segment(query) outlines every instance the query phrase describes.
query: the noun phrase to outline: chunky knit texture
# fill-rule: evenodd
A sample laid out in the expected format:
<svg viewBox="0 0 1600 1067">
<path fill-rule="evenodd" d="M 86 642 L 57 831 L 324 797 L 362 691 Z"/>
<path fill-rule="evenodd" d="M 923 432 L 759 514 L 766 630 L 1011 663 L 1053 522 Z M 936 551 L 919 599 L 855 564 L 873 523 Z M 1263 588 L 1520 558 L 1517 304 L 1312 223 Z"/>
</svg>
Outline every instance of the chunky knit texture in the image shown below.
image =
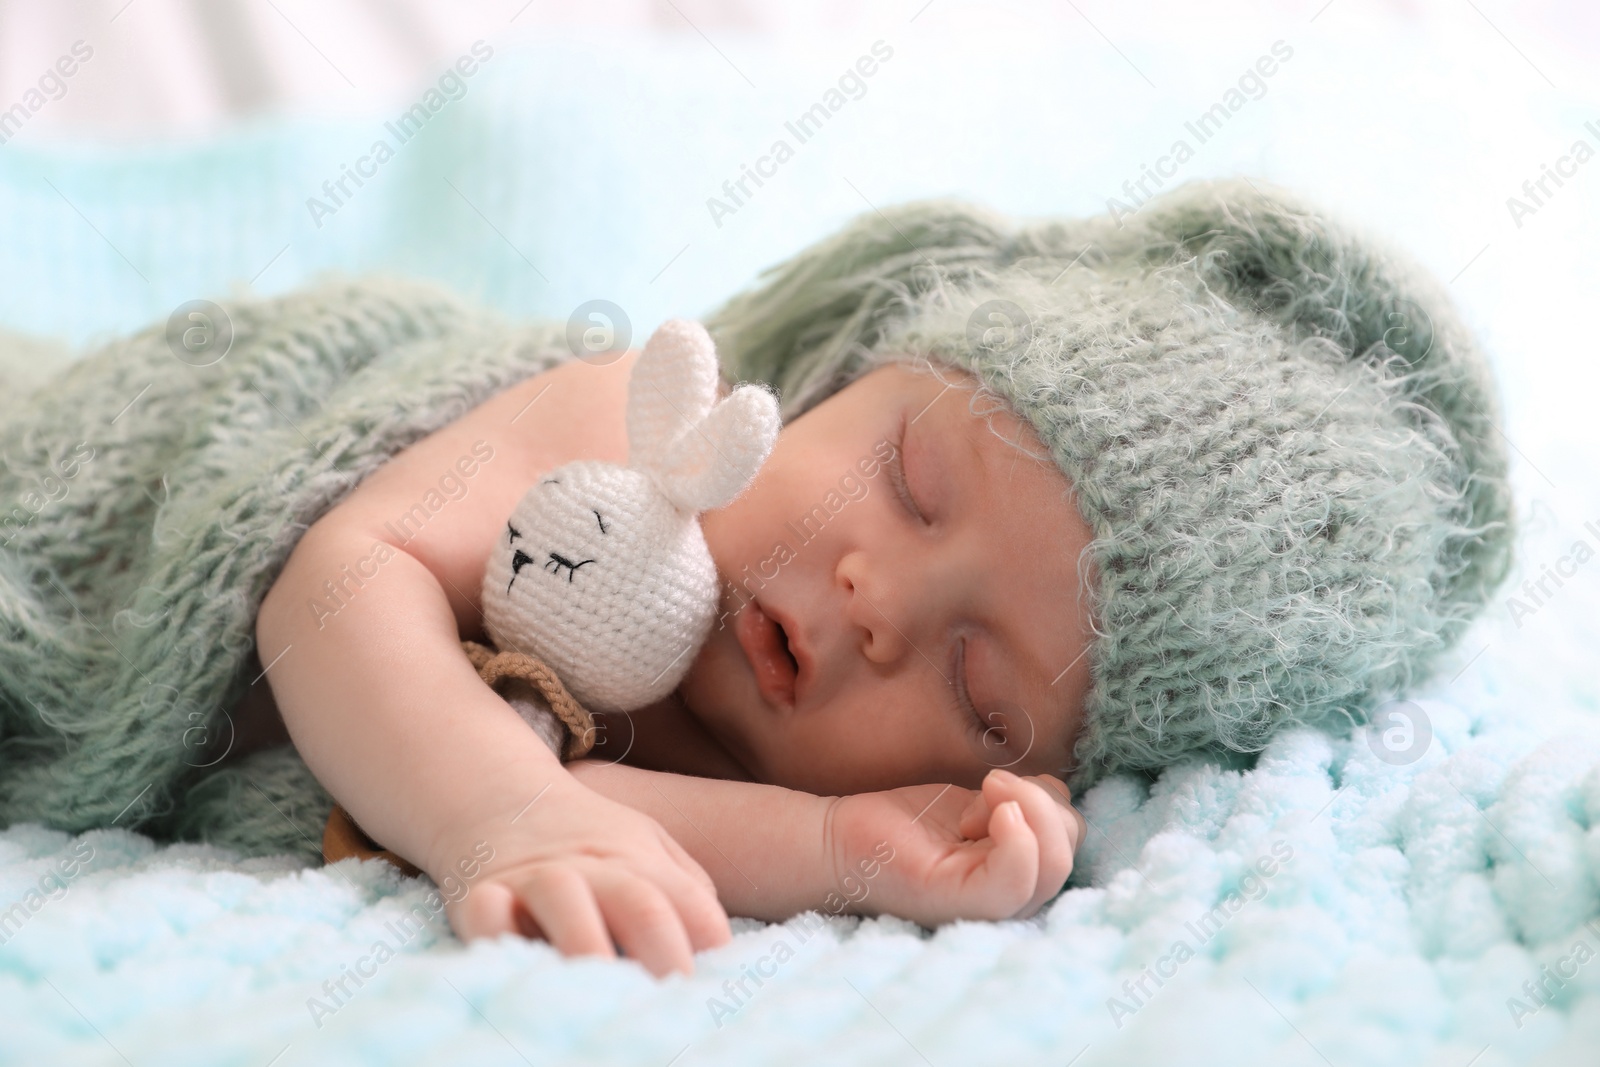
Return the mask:
<svg viewBox="0 0 1600 1067">
<path fill-rule="evenodd" d="M 1079 791 L 1110 770 L 1159 768 L 1189 754 L 1256 753 L 1287 723 L 1345 726 L 1363 720 L 1382 696 L 1406 690 L 1430 671 L 1507 574 L 1514 531 L 1496 394 L 1485 360 L 1436 281 L 1401 253 L 1264 183 L 1195 181 L 1150 200 L 1133 217 L 1048 220 L 1022 226 L 962 204 L 930 202 L 870 214 L 773 270 L 708 320 L 730 375 L 762 378 L 780 387 L 786 419 L 797 416 L 877 364 L 925 357 L 969 370 L 1031 423 L 1066 476 L 1095 538 L 1079 562 L 1080 590 L 1096 617 L 1089 689 L 1070 782 Z"/>
<path fill-rule="evenodd" d="M 113 824 L 163 837 L 202 838 L 253 855 L 287 850 L 314 859 L 331 802 L 290 745 L 279 745 L 218 768 L 230 731 L 227 715 L 262 669 L 253 649 L 255 612 L 301 533 L 389 458 L 506 387 L 569 356 L 559 322 L 521 331 L 429 287 L 389 281 L 327 284 L 275 300 L 223 303 L 234 329 L 232 348 L 213 366 L 192 367 L 169 350 L 164 323 L 91 352 L 13 404 L 0 422 L 0 496 L 11 518 L 0 530 L 0 664 L 0 825 L 32 819 L 69 832 Z M 0 382 L 8 391 L 20 371 L 9 345 L 0 355 Z"/>
</svg>

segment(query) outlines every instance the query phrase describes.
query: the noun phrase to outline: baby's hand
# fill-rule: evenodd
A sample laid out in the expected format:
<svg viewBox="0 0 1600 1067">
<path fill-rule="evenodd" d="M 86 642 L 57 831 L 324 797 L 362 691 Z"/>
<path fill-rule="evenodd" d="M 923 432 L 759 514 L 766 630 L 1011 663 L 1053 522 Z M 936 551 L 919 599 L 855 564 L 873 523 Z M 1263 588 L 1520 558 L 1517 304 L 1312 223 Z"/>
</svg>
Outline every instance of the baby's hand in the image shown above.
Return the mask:
<svg viewBox="0 0 1600 1067">
<path fill-rule="evenodd" d="M 954 786 L 923 785 L 838 798 L 829 817 L 828 844 L 835 884 L 857 913 L 899 915 L 929 927 L 957 919 L 1005 919 L 1030 917 L 1059 892 L 1072 870 L 1074 853 L 1086 831 L 1086 820 L 1070 803 L 1070 791 L 1058 779 L 1043 775 L 1023 778 L 1004 770 L 991 771 L 978 792 Z"/>
<path fill-rule="evenodd" d="M 706 872 L 652 817 L 602 796 L 561 770 L 543 793 L 519 814 L 512 805 L 502 816 L 463 827 L 443 838 L 434 851 L 440 870 L 428 869 L 437 882 L 444 871 L 459 885 L 450 857 L 463 853 L 466 842 L 485 842 L 494 850 L 464 894 L 446 904 L 450 925 L 463 941 L 510 932 L 545 939 L 565 955 L 616 956 L 614 942 L 658 977 L 674 970 L 692 974 L 694 952 L 729 942 L 731 933 L 728 917 Z"/>
</svg>

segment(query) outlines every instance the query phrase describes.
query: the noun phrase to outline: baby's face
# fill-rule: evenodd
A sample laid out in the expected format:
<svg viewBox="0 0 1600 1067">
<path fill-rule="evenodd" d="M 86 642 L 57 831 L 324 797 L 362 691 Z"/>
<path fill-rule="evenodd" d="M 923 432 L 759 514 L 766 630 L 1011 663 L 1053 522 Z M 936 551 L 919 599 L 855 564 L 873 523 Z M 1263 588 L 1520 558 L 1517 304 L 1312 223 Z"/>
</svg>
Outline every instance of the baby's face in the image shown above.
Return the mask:
<svg viewBox="0 0 1600 1067">
<path fill-rule="evenodd" d="M 1061 473 L 1031 428 L 990 397 L 969 411 L 978 381 L 960 370 L 896 364 L 868 373 L 783 428 L 773 453 L 752 485 L 732 505 L 702 516 L 702 526 L 723 583 L 719 619 L 678 691 L 690 710 L 757 781 L 835 796 L 929 782 L 974 786 L 995 766 L 1020 774 L 1067 773 L 1089 679 L 1090 620 L 1078 591 L 1077 558 L 1092 536 Z"/>
</svg>

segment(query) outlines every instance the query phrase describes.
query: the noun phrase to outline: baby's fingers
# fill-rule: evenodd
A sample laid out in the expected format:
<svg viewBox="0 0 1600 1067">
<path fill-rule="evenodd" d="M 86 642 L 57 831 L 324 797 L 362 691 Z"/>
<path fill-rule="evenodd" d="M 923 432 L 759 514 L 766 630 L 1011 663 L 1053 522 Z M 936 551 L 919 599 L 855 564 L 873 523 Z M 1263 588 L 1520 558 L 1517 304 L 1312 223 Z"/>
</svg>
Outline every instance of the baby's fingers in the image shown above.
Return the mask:
<svg viewBox="0 0 1600 1067">
<path fill-rule="evenodd" d="M 665 846 L 678 862 L 678 871 L 668 871 L 657 878 L 657 883 L 668 895 L 683 921 L 695 952 L 717 947 L 731 941 L 731 926 L 726 910 L 720 902 L 713 882 L 700 866 L 671 838 L 663 834 Z"/>
<path fill-rule="evenodd" d="M 519 882 L 522 900 L 537 929 L 551 945 L 564 955 L 596 955 L 614 959 L 616 951 L 588 881 L 578 870 L 563 865 L 541 869 Z"/>
<path fill-rule="evenodd" d="M 509 887 L 498 882 L 488 881 L 471 888 L 467 896 L 447 904 L 447 913 L 455 933 L 464 943 L 479 938 L 492 938 L 504 933 L 522 933 L 514 915 L 516 903 L 515 895 Z"/>
<path fill-rule="evenodd" d="M 1037 783 L 1057 800 L 1066 812 L 1068 832 L 1074 854 L 1088 832 L 1086 819 L 1073 804 L 1070 789 L 1058 779 L 1049 775 L 1035 775 L 1027 779 Z"/>
<path fill-rule="evenodd" d="M 1079 816 L 1058 798 L 1062 794 L 1035 779 L 1024 779 L 1004 771 L 991 772 L 984 784 L 984 792 L 991 806 L 1013 799 L 1021 806 L 1026 820 L 1037 836 L 1039 865 L 1038 881 L 1019 917 L 1032 915 L 1059 891 L 1072 871 Z"/>
<path fill-rule="evenodd" d="M 543 938 L 564 955 L 594 954 L 614 958 L 616 953 L 586 882 L 578 872 L 559 867 L 540 870 L 517 881 L 515 888 L 501 881 L 489 881 L 474 887 L 465 898 L 449 905 L 452 925 L 463 942 L 510 933 Z"/>
<path fill-rule="evenodd" d="M 638 961 L 658 978 L 672 971 L 693 974 L 693 950 L 683 920 L 667 895 L 654 884 L 631 874 L 609 874 L 596 881 L 595 892 L 601 910 L 617 942 L 630 957 Z"/>
<path fill-rule="evenodd" d="M 980 870 L 971 876 L 980 882 L 977 905 L 987 918 L 999 920 L 1013 917 L 1030 902 L 1038 880 L 1039 868 L 1039 840 L 1029 825 L 1020 805 L 1014 801 L 1006 801 L 995 808 L 989 819 L 988 834 L 992 844 Z"/>
<path fill-rule="evenodd" d="M 959 818 L 957 830 L 965 840 L 978 840 L 988 835 L 988 826 L 992 812 L 992 808 L 983 790 L 975 791 Z"/>
</svg>

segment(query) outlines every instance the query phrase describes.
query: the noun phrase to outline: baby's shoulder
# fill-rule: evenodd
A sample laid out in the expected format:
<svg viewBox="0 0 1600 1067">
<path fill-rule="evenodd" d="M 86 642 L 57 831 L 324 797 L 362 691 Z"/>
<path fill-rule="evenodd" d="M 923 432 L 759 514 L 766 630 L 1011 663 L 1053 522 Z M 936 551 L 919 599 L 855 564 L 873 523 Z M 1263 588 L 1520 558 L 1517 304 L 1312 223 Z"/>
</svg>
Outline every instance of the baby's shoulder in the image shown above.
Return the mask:
<svg viewBox="0 0 1600 1067">
<path fill-rule="evenodd" d="M 431 434 L 396 453 L 313 526 L 354 528 L 419 560 L 440 580 L 466 635 L 476 632 L 480 616 L 478 595 L 488 555 L 503 531 L 506 519 L 531 484 L 552 469 L 580 458 L 625 463 L 628 455 L 626 417 L 628 383 L 636 352 L 629 352 L 604 367 L 574 359 L 513 384 Z"/>
<path fill-rule="evenodd" d="M 529 453 L 528 458 L 539 472 L 580 457 L 626 462 L 626 407 L 630 374 L 639 352 L 634 349 L 601 366 L 574 358 L 508 387 L 463 417 L 460 429 L 489 432 L 507 439 L 510 450 Z"/>
<path fill-rule="evenodd" d="M 389 465 L 418 474 L 458 453 L 490 451 L 494 456 L 492 479 L 477 488 L 491 489 L 486 495 L 497 498 L 491 508 L 508 513 L 525 488 L 549 470 L 580 458 L 624 463 L 627 459 L 626 409 L 630 372 L 638 353 L 631 351 L 602 366 L 574 358 L 521 380 L 496 394 L 439 431 L 396 455 Z"/>
</svg>

